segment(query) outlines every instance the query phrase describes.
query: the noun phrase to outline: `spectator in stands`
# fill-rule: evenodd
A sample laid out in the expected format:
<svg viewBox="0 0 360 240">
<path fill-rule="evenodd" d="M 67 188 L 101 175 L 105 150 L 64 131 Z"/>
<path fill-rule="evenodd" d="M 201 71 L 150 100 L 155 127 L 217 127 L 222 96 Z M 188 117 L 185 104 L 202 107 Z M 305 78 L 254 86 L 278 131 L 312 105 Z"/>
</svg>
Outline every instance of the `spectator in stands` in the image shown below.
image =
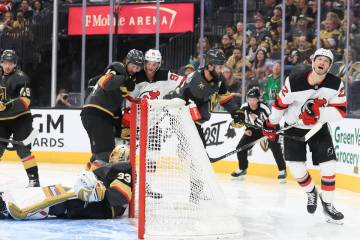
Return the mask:
<svg viewBox="0 0 360 240">
<path fill-rule="evenodd" d="M 184 75 L 187 76 L 193 72 L 195 71 L 195 67 L 191 64 L 187 64 L 184 68 Z"/>
<path fill-rule="evenodd" d="M 227 25 L 226 28 L 226 33 L 231 39 L 232 41 L 235 33 L 236 33 L 236 29 L 235 27 L 231 25 Z"/>
<path fill-rule="evenodd" d="M 289 56 L 288 54 L 285 60 L 285 64 L 288 65 L 295 65 L 300 64 L 300 58 L 299 54 L 300 55 L 298 50 L 297 49 L 293 49 L 292 51 L 291 49 Z"/>
<path fill-rule="evenodd" d="M 30 7 L 29 2 L 28 0 L 22 0 L 20 4 L 20 6 L 18 10 L 18 12 L 22 12 L 23 13 L 23 17 L 29 21 L 33 20 L 32 19 L 33 13 L 33 9 Z"/>
<path fill-rule="evenodd" d="M 339 30 L 336 28 L 337 26 L 336 20 L 333 19 L 335 18 L 329 17 L 324 21 L 324 29 L 320 31 L 320 44 L 322 48 L 330 49 L 335 52 L 337 48 L 340 34 Z M 315 37 L 313 41 L 313 45 L 316 45 L 317 37 Z"/>
<path fill-rule="evenodd" d="M 272 31 L 276 28 L 279 23 L 281 23 L 282 19 L 282 10 L 281 5 L 276 5 L 276 6 L 273 11 L 273 14 L 270 19 L 266 24 L 266 26 L 267 30 Z"/>
<path fill-rule="evenodd" d="M 43 8 L 42 1 L 40 0 L 35 0 L 33 3 L 33 12 L 32 23 L 36 24 L 41 22 L 45 16 L 48 12 L 49 11 L 45 8 Z"/>
<path fill-rule="evenodd" d="M 294 3 L 294 0 L 286 0 L 285 3 L 285 21 L 286 31 L 284 32 L 288 32 L 291 26 L 296 24 L 298 14 L 298 10 Z"/>
<path fill-rule="evenodd" d="M 269 21 L 273 13 L 273 11 L 276 5 L 276 0 L 264 0 L 264 5 L 262 5 L 258 10 L 257 8 L 257 13 L 261 15 L 264 20 Z"/>
<path fill-rule="evenodd" d="M 56 98 L 56 103 L 55 107 L 60 108 L 67 108 L 72 107 L 71 103 L 69 101 L 69 95 L 67 90 L 65 89 L 60 89 L 58 94 Z"/>
<path fill-rule="evenodd" d="M 190 57 L 189 63 L 193 65 L 196 68 L 194 69 L 198 69 L 200 65 L 200 50 L 201 38 L 199 38 L 199 39 L 196 46 L 196 51 L 195 55 Z M 202 42 L 203 50 L 204 55 L 210 48 L 210 43 L 207 37 L 204 37 Z"/>
<path fill-rule="evenodd" d="M 228 67 L 226 65 L 223 69 L 223 75 L 225 79 L 225 85 L 227 86 L 228 90 L 233 96 L 235 100 L 238 105 L 241 105 L 241 81 L 240 81 L 236 78 L 234 78 L 232 70 Z"/>
<path fill-rule="evenodd" d="M 308 0 L 299 0 L 298 3 L 297 7 L 298 13 L 299 15 L 303 15 L 307 18 L 309 26 L 313 24 L 315 20 L 315 16 L 313 11 L 311 7 L 309 7 L 308 2 Z"/>
<path fill-rule="evenodd" d="M 344 81 L 347 80 L 349 84 L 352 84 L 354 80 L 356 75 L 360 73 L 360 61 L 356 61 L 356 50 L 349 48 L 351 49 L 345 49 L 342 61 L 342 65 L 340 66 L 337 74 L 336 74 L 340 79 Z M 348 63 L 347 67 L 346 64 L 346 60 Z M 348 79 L 345 79 L 347 75 Z"/>
<path fill-rule="evenodd" d="M 254 35 L 256 38 L 256 40 L 258 44 L 259 45 L 267 50 L 270 50 L 271 42 L 271 35 L 269 31 L 265 28 L 265 22 L 263 18 L 258 16 L 256 17 L 255 18 L 255 29 L 253 33 L 251 34 Z"/>
<path fill-rule="evenodd" d="M 237 46 L 241 47 L 242 45 L 243 35 L 243 31 L 244 27 L 243 22 L 239 21 L 236 26 L 237 31 L 236 32 L 233 37 L 234 41 L 234 45 Z"/>
<path fill-rule="evenodd" d="M 248 60 L 252 63 L 254 61 L 255 57 L 255 53 L 257 52 L 258 48 L 257 40 L 255 36 L 253 35 L 249 37 L 249 44 L 247 45 L 247 49 L 246 56 Z"/>
<path fill-rule="evenodd" d="M 0 35 L 1 35 L 5 32 L 11 31 L 12 30 L 13 20 L 13 13 L 9 11 L 8 11 L 4 13 L 3 20 L 0 21 Z"/>
<path fill-rule="evenodd" d="M 307 64 L 311 64 L 311 60 L 310 58 L 314 51 L 314 50 L 311 43 L 307 41 L 307 37 L 303 35 L 298 38 L 297 46 L 298 46 L 297 50 L 299 55 L 299 62 L 302 63 Z"/>
<path fill-rule="evenodd" d="M 270 109 L 272 102 L 276 100 L 275 99 L 281 88 L 281 63 L 277 60 L 273 65 L 272 70 L 272 74 L 268 75 L 264 86 L 263 97 L 263 102 L 269 106 Z"/>
<path fill-rule="evenodd" d="M 242 52 L 240 48 L 239 47 L 235 47 L 233 50 L 233 53 L 229 58 L 226 63 L 226 66 L 232 70 L 233 77 L 237 79 L 242 79 L 242 67 L 243 63 L 242 58 Z M 249 72 L 251 65 L 249 61 L 246 61 L 246 74 L 247 72 L 246 79 L 250 75 Z"/>
<path fill-rule="evenodd" d="M 290 36 L 292 36 L 293 40 L 293 41 L 297 42 L 299 37 L 302 36 L 306 36 L 306 37 L 308 40 L 313 39 L 313 35 L 314 33 L 312 28 L 310 27 L 309 26 L 307 18 L 303 15 L 302 14 L 298 16 L 297 20 L 296 25 L 292 26 L 291 30 L 290 31 Z"/>
<path fill-rule="evenodd" d="M 221 43 L 222 44 L 221 48 L 225 55 L 226 59 L 227 59 L 232 55 L 234 47 L 232 43 L 232 39 L 229 35 L 225 34 L 226 35 L 223 35 Z"/>
<path fill-rule="evenodd" d="M 270 31 L 272 40 L 271 39 L 272 45 L 270 51 L 270 58 L 275 59 L 280 59 L 281 57 L 281 48 L 282 30 L 282 22 L 278 22 L 274 27 L 273 25 L 273 29 Z"/>
<path fill-rule="evenodd" d="M 2 15 L 7 12 L 10 11 L 14 10 L 13 9 L 13 4 L 14 6 L 13 0 L 1 0 L 0 7 L 0 14 L 2 14 Z"/>
<path fill-rule="evenodd" d="M 263 85 L 266 78 L 268 74 L 267 65 L 268 64 L 267 59 L 267 53 L 265 49 L 261 48 L 259 48 L 256 53 L 254 61 L 251 66 L 251 70 L 254 74 L 254 79 L 257 80 L 261 87 L 262 84 Z"/>
<path fill-rule="evenodd" d="M 28 20 L 24 18 L 23 13 L 21 12 L 17 12 L 17 16 L 15 21 L 13 23 L 13 29 L 17 31 L 18 32 L 22 31 L 30 33 L 30 24 Z"/>
<path fill-rule="evenodd" d="M 345 46 L 346 48 L 347 34 L 347 20 L 345 19 L 341 22 L 341 26 L 339 30 L 340 34 L 338 38 L 338 47 L 336 51 L 336 54 L 340 56 L 342 56 L 344 52 Z M 358 34 L 357 27 L 354 22 L 350 26 L 349 37 L 349 42 L 352 43 L 355 39 L 356 34 Z M 355 44 L 354 45 L 356 46 L 353 46 L 354 48 L 358 45 L 359 48 L 360 46 L 360 44 Z"/>
</svg>

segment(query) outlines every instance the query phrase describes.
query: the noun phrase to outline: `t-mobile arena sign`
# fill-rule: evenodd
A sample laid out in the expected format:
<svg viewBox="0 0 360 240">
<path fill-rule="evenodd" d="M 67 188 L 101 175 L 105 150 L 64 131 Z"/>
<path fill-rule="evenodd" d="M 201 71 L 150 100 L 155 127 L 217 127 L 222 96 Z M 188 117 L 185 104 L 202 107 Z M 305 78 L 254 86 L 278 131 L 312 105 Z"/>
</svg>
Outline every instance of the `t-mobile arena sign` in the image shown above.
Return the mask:
<svg viewBox="0 0 360 240">
<path fill-rule="evenodd" d="M 134 4 L 132 5 L 120 5 L 117 10 L 118 12 L 118 34 L 154 34 L 156 31 L 156 4 Z M 170 33 L 193 32 L 194 28 L 194 3 L 162 3 L 160 6 L 160 33 Z M 86 34 L 91 35 L 109 34 L 110 15 L 109 6 L 88 6 L 86 9 Z M 68 35 L 82 35 L 82 7 L 69 7 L 68 24 Z M 114 27 L 113 32 L 115 28 L 115 18 L 113 22 Z"/>
</svg>

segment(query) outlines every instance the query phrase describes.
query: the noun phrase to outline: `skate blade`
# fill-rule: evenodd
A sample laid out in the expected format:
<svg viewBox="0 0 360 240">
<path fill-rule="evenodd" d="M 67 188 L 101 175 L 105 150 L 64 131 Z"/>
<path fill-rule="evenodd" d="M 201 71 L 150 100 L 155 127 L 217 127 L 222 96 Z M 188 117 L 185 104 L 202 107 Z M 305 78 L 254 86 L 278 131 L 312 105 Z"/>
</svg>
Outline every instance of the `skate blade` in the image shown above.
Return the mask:
<svg viewBox="0 0 360 240">
<path fill-rule="evenodd" d="M 279 182 L 280 184 L 284 184 L 287 183 L 286 179 L 280 179 Z"/>
<path fill-rule="evenodd" d="M 329 223 L 339 225 L 343 225 L 344 224 L 343 219 L 339 220 L 335 220 L 330 218 L 327 218 L 325 219 L 327 223 Z"/>
<path fill-rule="evenodd" d="M 231 176 L 232 180 L 244 181 L 245 179 L 245 177 L 243 176 L 235 177 Z"/>
</svg>

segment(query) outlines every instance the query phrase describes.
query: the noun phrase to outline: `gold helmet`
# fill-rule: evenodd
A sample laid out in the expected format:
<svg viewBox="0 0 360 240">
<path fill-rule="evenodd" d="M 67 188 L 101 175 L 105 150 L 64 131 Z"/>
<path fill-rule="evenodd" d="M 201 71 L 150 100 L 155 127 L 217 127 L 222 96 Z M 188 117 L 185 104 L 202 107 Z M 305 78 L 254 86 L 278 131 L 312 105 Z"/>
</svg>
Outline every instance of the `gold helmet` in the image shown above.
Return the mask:
<svg viewBox="0 0 360 240">
<path fill-rule="evenodd" d="M 129 160 L 129 154 L 130 150 L 128 145 L 122 144 L 120 144 L 116 146 L 111 153 L 109 158 L 109 162 L 110 164 L 114 164 L 120 162 L 128 162 Z"/>
</svg>

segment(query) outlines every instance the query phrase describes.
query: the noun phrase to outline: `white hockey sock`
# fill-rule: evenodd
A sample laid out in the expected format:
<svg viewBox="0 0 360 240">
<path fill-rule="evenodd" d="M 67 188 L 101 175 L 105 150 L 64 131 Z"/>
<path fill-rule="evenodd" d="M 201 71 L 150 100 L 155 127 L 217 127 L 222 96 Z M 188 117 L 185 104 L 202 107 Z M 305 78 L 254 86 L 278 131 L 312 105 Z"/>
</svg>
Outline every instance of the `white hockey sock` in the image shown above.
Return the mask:
<svg viewBox="0 0 360 240">
<path fill-rule="evenodd" d="M 314 189 L 315 185 L 306 167 L 305 162 L 298 162 L 290 161 L 289 160 L 288 165 L 293 176 L 299 184 L 304 190 L 306 192 L 310 192 Z"/>
<path fill-rule="evenodd" d="M 321 195 L 323 200 L 328 203 L 332 203 L 333 202 L 335 186 L 335 180 L 336 164 L 336 160 L 332 160 L 327 162 L 321 163 L 319 164 L 320 168 L 321 180 L 321 187 L 322 191 Z"/>
</svg>

